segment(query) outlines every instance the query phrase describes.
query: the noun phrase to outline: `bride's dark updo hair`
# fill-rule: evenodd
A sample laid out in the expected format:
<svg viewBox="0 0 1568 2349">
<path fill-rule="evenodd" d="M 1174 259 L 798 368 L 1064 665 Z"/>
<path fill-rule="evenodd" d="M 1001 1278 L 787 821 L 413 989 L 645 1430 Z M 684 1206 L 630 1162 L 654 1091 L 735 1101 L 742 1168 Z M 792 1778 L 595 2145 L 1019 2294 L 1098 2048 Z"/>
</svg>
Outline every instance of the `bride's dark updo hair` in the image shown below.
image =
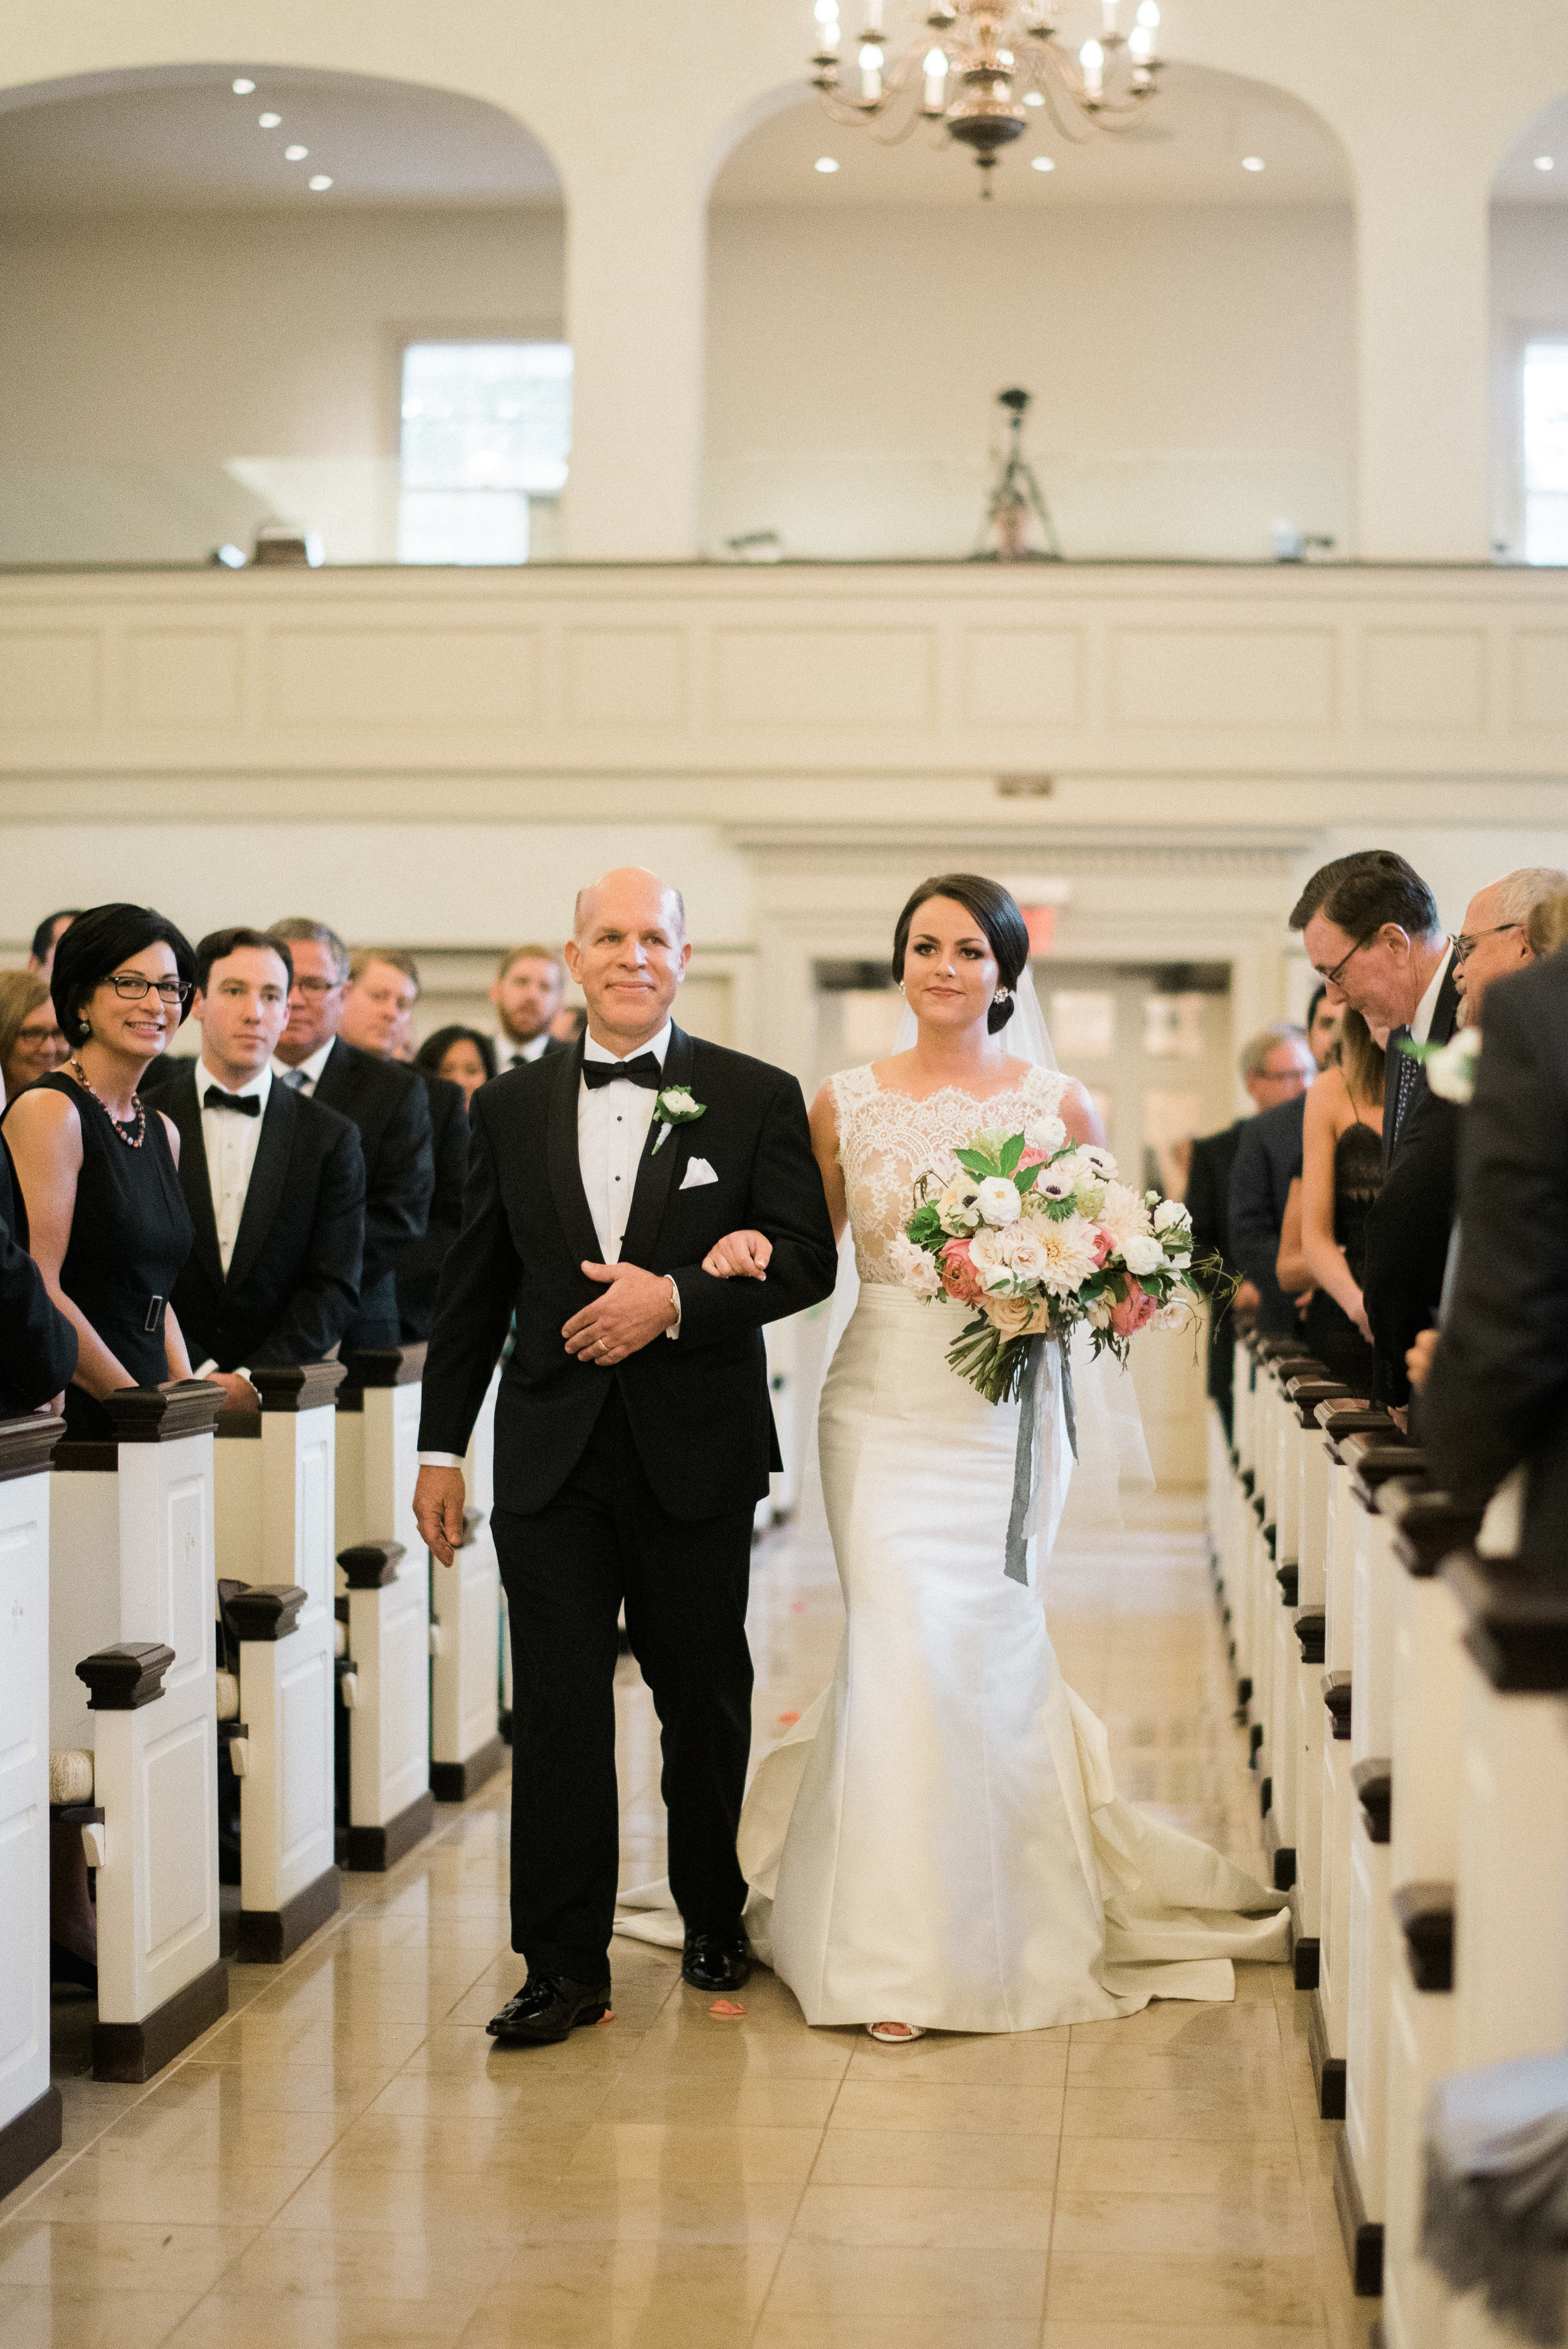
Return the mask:
<svg viewBox="0 0 1568 2349">
<path fill-rule="evenodd" d="M 1029 937 L 1023 914 L 1010 892 L 985 877 L 967 874 L 949 874 L 923 881 L 911 895 L 899 916 L 894 934 L 892 969 L 895 982 L 903 983 L 910 933 L 915 914 L 924 903 L 939 897 L 961 904 L 985 933 L 998 967 L 1000 988 L 1006 990 L 1007 1000 L 994 1001 L 987 1016 L 988 1033 L 997 1033 L 1013 1014 L 1013 993 L 1029 958 Z"/>
</svg>

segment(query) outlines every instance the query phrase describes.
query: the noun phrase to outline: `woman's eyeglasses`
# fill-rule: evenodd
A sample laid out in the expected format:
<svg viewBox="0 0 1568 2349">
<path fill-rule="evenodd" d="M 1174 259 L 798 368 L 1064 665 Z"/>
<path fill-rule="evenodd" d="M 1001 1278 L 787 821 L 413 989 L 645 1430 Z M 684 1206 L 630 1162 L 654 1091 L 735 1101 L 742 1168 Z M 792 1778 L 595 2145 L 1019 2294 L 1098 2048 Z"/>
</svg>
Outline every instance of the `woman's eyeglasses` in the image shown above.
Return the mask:
<svg viewBox="0 0 1568 2349">
<path fill-rule="evenodd" d="M 150 992 L 156 992 L 162 1003 L 171 1007 L 182 1005 L 192 991 L 189 985 L 175 978 L 153 979 L 133 972 L 112 975 L 108 980 L 119 999 L 126 1001 L 140 1000 Z"/>
</svg>

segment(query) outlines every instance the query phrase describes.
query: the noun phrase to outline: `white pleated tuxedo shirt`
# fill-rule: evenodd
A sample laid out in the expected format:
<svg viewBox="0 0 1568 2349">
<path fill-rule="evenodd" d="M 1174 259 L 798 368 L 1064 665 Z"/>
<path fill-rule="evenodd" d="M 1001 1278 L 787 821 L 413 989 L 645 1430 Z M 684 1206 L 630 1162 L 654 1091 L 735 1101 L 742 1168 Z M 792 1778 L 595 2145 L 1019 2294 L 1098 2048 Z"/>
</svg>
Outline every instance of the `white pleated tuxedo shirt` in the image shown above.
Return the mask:
<svg viewBox="0 0 1568 2349">
<path fill-rule="evenodd" d="M 226 1086 L 199 1059 L 196 1071 L 203 1143 L 222 1268 L 227 1278 L 247 1198 L 273 1079 L 270 1062 L 242 1087 Z M 261 1106 L 254 1116 L 204 1105 L 208 1088 L 238 1097 L 256 1097 Z M 216 1366 L 211 1357 L 193 1371 L 196 1377 L 209 1376 Z M 238 1374 L 249 1377 L 242 1367 Z"/>
</svg>

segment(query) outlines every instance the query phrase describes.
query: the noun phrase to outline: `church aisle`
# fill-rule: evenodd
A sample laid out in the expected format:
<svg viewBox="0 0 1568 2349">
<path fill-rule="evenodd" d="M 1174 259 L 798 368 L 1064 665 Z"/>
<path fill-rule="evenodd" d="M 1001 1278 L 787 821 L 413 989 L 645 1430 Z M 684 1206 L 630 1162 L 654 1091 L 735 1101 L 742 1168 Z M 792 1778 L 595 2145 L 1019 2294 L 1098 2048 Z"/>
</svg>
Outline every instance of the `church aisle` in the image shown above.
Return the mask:
<svg viewBox="0 0 1568 2349">
<path fill-rule="evenodd" d="M 1316 2118 L 1300 2005 L 1285 1967 L 1241 1969 L 1233 2007 L 1161 2004 L 1130 2020 L 990 2041 L 933 2036 L 910 2048 L 879 2048 L 856 2032 L 808 2032 L 771 1974 L 753 1977 L 741 2020 L 717 2020 L 664 1951 L 616 1942 L 614 2020 L 557 2048 L 497 2053 L 482 2025 L 520 1978 L 506 1941 L 506 1782 L 487 1789 L 387 1878 L 347 1878 L 340 1919 L 284 1969 L 235 1968 L 231 2016 L 148 2088 L 99 2086 L 86 2078 L 86 2027 L 57 2006 L 67 2149 L 0 2207 L 0 2333 L 7 2348 L 317 2349 L 387 2343 L 476 2349 L 1362 2349 L 1377 2305 L 1351 2300 L 1332 2200 L 1333 2132 Z M 1078 1544 L 1053 1565 L 1047 1602 L 1063 1669 L 1109 1725 L 1121 1788 L 1257 1868 L 1256 1797 L 1229 1697 L 1195 1503 L 1162 1501 L 1120 1542 Z M 839 1630 L 838 1588 L 820 1547 L 786 1536 L 757 1553 L 752 1615 L 759 1747 L 826 1678 Z M 646 1692 L 624 1662 L 620 1700 L 625 1882 L 663 1868 L 656 1746 Z"/>
</svg>

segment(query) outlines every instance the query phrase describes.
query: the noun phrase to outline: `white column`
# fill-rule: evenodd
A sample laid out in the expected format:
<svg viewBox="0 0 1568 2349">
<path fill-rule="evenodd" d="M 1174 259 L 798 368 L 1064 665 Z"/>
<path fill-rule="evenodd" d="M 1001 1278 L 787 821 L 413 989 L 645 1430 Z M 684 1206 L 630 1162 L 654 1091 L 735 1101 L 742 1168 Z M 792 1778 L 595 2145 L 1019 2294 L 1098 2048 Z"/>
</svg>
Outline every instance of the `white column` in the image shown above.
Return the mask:
<svg viewBox="0 0 1568 2349">
<path fill-rule="evenodd" d="M 574 352 L 573 444 L 563 508 L 567 554 L 580 561 L 688 561 L 697 553 L 705 372 L 706 202 L 690 159 L 632 145 L 589 158 L 568 191 L 566 245 L 566 330 Z"/>
<path fill-rule="evenodd" d="M 1483 562 L 1490 554 L 1488 466 L 1490 189 L 1469 159 L 1453 168 L 1449 156 L 1425 142 L 1403 138 L 1390 108 L 1385 136 L 1358 154 L 1358 543 L 1354 552 L 1373 561 Z"/>
</svg>

